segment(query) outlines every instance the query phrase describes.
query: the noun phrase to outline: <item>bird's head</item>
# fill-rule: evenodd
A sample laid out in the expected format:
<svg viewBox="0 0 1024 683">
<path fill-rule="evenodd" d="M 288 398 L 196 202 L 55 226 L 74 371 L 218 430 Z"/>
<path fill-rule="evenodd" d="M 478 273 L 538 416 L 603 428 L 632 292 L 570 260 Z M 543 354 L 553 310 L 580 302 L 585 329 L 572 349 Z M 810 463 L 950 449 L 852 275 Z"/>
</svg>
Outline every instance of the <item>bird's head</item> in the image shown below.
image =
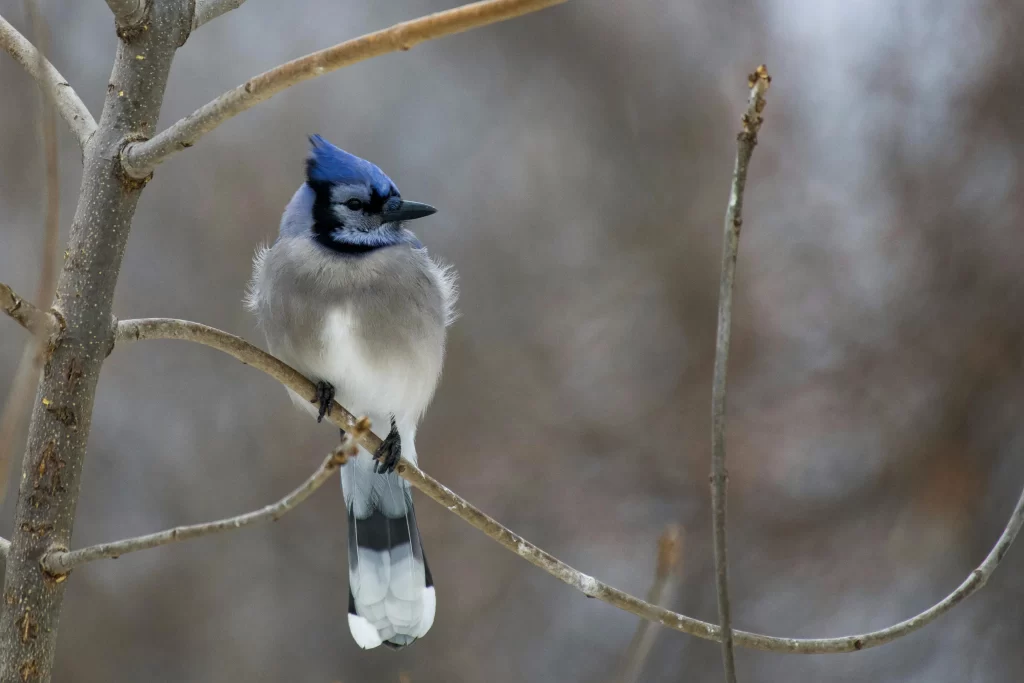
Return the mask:
<svg viewBox="0 0 1024 683">
<path fill-rule="evenodd" d="M 314 239 L 324 246 L 340 253 L 364 253 L 383 247 L 404 243 L 416 243 L 414 237 L 403 228 L 404 222 L 436 213 L 436 208 L 425 204 L 403 200 L 397 187 L 383 171 L 370 162 L 345 152 L 318 135 L 312 135 L 310 141 L 312 146 L 306 164 L 307 185 L 313 193 L 312 212 L 312 230 Z"/>
</svg>

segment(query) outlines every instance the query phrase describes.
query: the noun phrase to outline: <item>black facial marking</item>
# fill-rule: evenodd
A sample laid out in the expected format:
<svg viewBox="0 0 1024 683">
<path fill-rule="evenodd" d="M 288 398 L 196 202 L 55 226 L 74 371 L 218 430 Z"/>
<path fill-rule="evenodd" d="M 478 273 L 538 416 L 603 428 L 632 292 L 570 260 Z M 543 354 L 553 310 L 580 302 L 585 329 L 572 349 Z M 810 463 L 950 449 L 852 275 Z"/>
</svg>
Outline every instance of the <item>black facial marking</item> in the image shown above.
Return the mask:
<svg viewBox="0 0 1024 683">
<path fill-rule="evenodd" d="M 312 212 L 314 237 L 318 243 L 335 252 L 343 254 L 362 254 L 379 249 L 385 245 L 378 245 L 356 244 L 337 241 L 333 235 L 336 230 L 343 227 L 343 223 L 332 208 L 331 184 L 324 181 L 307 180 L 307 184 L 313 191 L 315 196 Z"/>
<path fill-rule="evenodd" d="M 370 213 L 379 214 L 383 211 L 384 205 L 393 193 L 389 191 L 386 196 L 382 195 L 374 188 L 371 195 L 370 202 L 364 206 L 364 210 Z"/>
</svg>

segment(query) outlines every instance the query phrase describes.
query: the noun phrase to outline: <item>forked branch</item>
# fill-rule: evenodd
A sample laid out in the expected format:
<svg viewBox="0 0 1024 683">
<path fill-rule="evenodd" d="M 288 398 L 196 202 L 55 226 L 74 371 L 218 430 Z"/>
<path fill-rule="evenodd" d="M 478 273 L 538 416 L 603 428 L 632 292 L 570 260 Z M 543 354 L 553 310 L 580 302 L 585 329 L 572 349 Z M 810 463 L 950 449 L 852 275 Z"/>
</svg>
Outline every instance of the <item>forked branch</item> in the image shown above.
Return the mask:
<svg viewBox="0 0 1024 683">
<path fill-rule="evenodd" d="M 395 470 L 415 487 L 456 515 L 520 557 L 585 594 L 640 617 L 688 634 L 711 640 L 719 640 L 721 631 L 717 626 L 653 605 L 580 572 L 505 527 L 403 458 Z M 915 616 L 885 629 L 862 634 L 820 639 L 797 639 L 734 631 L 735 643 L 743 647 L 773 652 L 803 654 L 823 654 L 852 652 L 888 643 L 924 627 L 979 590 L 987 581 L 1003 558 L 1024 523 L 1024 493 L 1022 493 L 1006 527 L 994 547 L 979 567 L 954 591 L 937 604 Z M 291 367 L 238 337 L 199 323 L 170 319 L 125 320 L 118 325 L 117 343 L 149 339 L 177 339 L 191 341 L 220 350 L 267 374 L 312 402 L 316 396 L 316 386 Z M 360 421 L 335 401 L 327 420 L 350 433 Z M 370 452 L 375 452 L 382 440 L 372 432 L 367 432 L 355 440 Z"/>
<path fill-rule="evenodd" d="M 96 130 L 97 124 L 81 100 L 66 80 L 53 66 L 49 61 L 41 57 L 35 46 L 2 17 L 0 17 L 0 46 L 10 54 L 36 81 L 46 94 L 52 92 L 55 105 L 62 118 L 66 121 L 83 149 Z"/>
<path fill-rule="evenodd" d="M 346 66 L 391 52 L 408 49 L 420 43 L 499 22 L 562 3 L 567 0 L 485 0 L 398 24 L 296 59 L 254 77 L 243 84 L 220 96 L 147 141 L 128 144 L 122 152 L 122 165 L 129 176 L 139 179 L 147 177 L 157 165 L 172 154 L 193 145 L 201 136 L 238 114 L 290 87 Z"/>
</svg>

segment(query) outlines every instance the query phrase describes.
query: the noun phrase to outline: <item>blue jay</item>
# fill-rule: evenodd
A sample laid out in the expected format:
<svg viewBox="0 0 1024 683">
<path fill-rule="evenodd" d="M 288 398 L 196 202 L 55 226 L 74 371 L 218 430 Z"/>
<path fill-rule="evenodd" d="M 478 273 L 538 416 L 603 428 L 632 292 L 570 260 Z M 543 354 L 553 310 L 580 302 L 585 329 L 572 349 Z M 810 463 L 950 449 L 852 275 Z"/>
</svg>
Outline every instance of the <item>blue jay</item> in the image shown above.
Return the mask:
<svg viewBox="0 0 1024 683">
<path fill-rule="evenodd" d="M 457 294 L 454 272 L 431 259 L 415 235 L 404 227 L 406 222 L 437 212 L 427 204 L 403 200 L 396 185 L 376 165 L 341 150 L 316 134 L 306 164 L 306 179 L 284 210 L 276 243 L 257 252 L 246 305 L 258 318 L 271 352 L 317 383 L 317 402 L 289 391 L 295 404 L 322 420 L 335 398 L 356 415 L 368 415 L 377 430 L 389 430 L 381 448 L 374 455 L 362 449 L 342 467 L 341 477 L 348 518 L 349 586 L 348 624 L 355 642 L 365 650 L 385 644 L 396 649 L 413 643 L 430 629 L 435 615 L 435 591 L 417 525 L 409 484 L 392 471 L 401 457 L 416 463 L 415 437 L 418 424 L 433 395 L 442 369 L 446 327 L 451 323 Z"/>
</svg>

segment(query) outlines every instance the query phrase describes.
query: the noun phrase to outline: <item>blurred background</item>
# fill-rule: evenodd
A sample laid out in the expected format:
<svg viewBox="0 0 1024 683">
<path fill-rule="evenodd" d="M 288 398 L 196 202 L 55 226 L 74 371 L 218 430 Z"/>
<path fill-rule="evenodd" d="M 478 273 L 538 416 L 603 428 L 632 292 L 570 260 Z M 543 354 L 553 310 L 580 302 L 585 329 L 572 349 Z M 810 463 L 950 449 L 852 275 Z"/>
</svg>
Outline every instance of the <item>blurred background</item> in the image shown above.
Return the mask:
<svg viewBox="0 0 1024 683">
<path fill-rule="evenodd" d="M 669 522 L 685 528 L 683 576 L 669 608 L 716 620 L 709 513 L 710 395 L 722 222 L 749 70 L 765 61 L 774 77 L 761 142 L 752 162 L 740 256 L 729 395 L 730 551 L 735 626 L 779 635 L 822 638 L 881 628 L 922 611 L 953 589 L 989 552 L 1024 485 L 1024 320 L 1022 151 L 1024 90 L 1023 4 L 994 1 L 774 0 L 720 2 L 577 0 L 543 13 L 372 60 L 297 87 L 231 121 L 158 169 L 140 204 L 114 307 L 118 317 L 176 316 L 208 323 L 263 344 L 241 302 L 256 245 L 275 236 L 280 212 L 302 179 L 307 134 L 316 132 L 383 167 L 409 197 L 440 206 L 439 214 L 414 226 L 433 254 L 458 268 L 462 316 L 451 330 L 446 371 L 417 443 L 425 469 L 516 531 L 583 571 L 641 596 L 653 581 L 657 536 Z M 612 681 L 638 620 L 585 597 L 503 549 L 423 496 L 416 499 L 440 599 L 435 625 L 425 640 L 401 652 L 358 650 L 347 632 L 344 511 L 334 482 L 280 523 L 157 549 L 79 568 L 70 581 L 58 647 L 57 681 Z M 79 546 L 240 513 L 277 499 L 309 474 L 336 441 L 336 431 L 298 414 L 275 382 L 208 348 L 156 340 L 116 350 L 103 369 L 74 540 Z M 737 650 L 740 681 L 1004 681 L 1024 678 L 1024 549 L 1013 548 L 985 590 L 933 625 L 884 648 L 840 656 L 793 656 Z M 253 0 L 196 32 L 175 59 L 160 129 L 247 78 L 288 59 L 395 22 L 453 6 L 456 1 Z M 43 178 L 34 84 L 10 58 L 0 54 L 0 279 L 28 296 L 34 291 L 42 240 Z M 42 0 L 53 36 L 52 60 L 98 114 L 117 41 L 105 3 Z M 718 644 L 663 630 L 644 669 L 644 681 L 720 681 Z M 74 211 L 80 174 L 78 146 L 60 121 L 63 236 Z M 0 390 L 6 394 L 27 336 L 12 321 L 0 321 Z M 21 1 L 1 0 L 0 13 L 28 34 Z M 15 473 L 0 519 L 7 530 L 13 517 Z"/>
</svg>

